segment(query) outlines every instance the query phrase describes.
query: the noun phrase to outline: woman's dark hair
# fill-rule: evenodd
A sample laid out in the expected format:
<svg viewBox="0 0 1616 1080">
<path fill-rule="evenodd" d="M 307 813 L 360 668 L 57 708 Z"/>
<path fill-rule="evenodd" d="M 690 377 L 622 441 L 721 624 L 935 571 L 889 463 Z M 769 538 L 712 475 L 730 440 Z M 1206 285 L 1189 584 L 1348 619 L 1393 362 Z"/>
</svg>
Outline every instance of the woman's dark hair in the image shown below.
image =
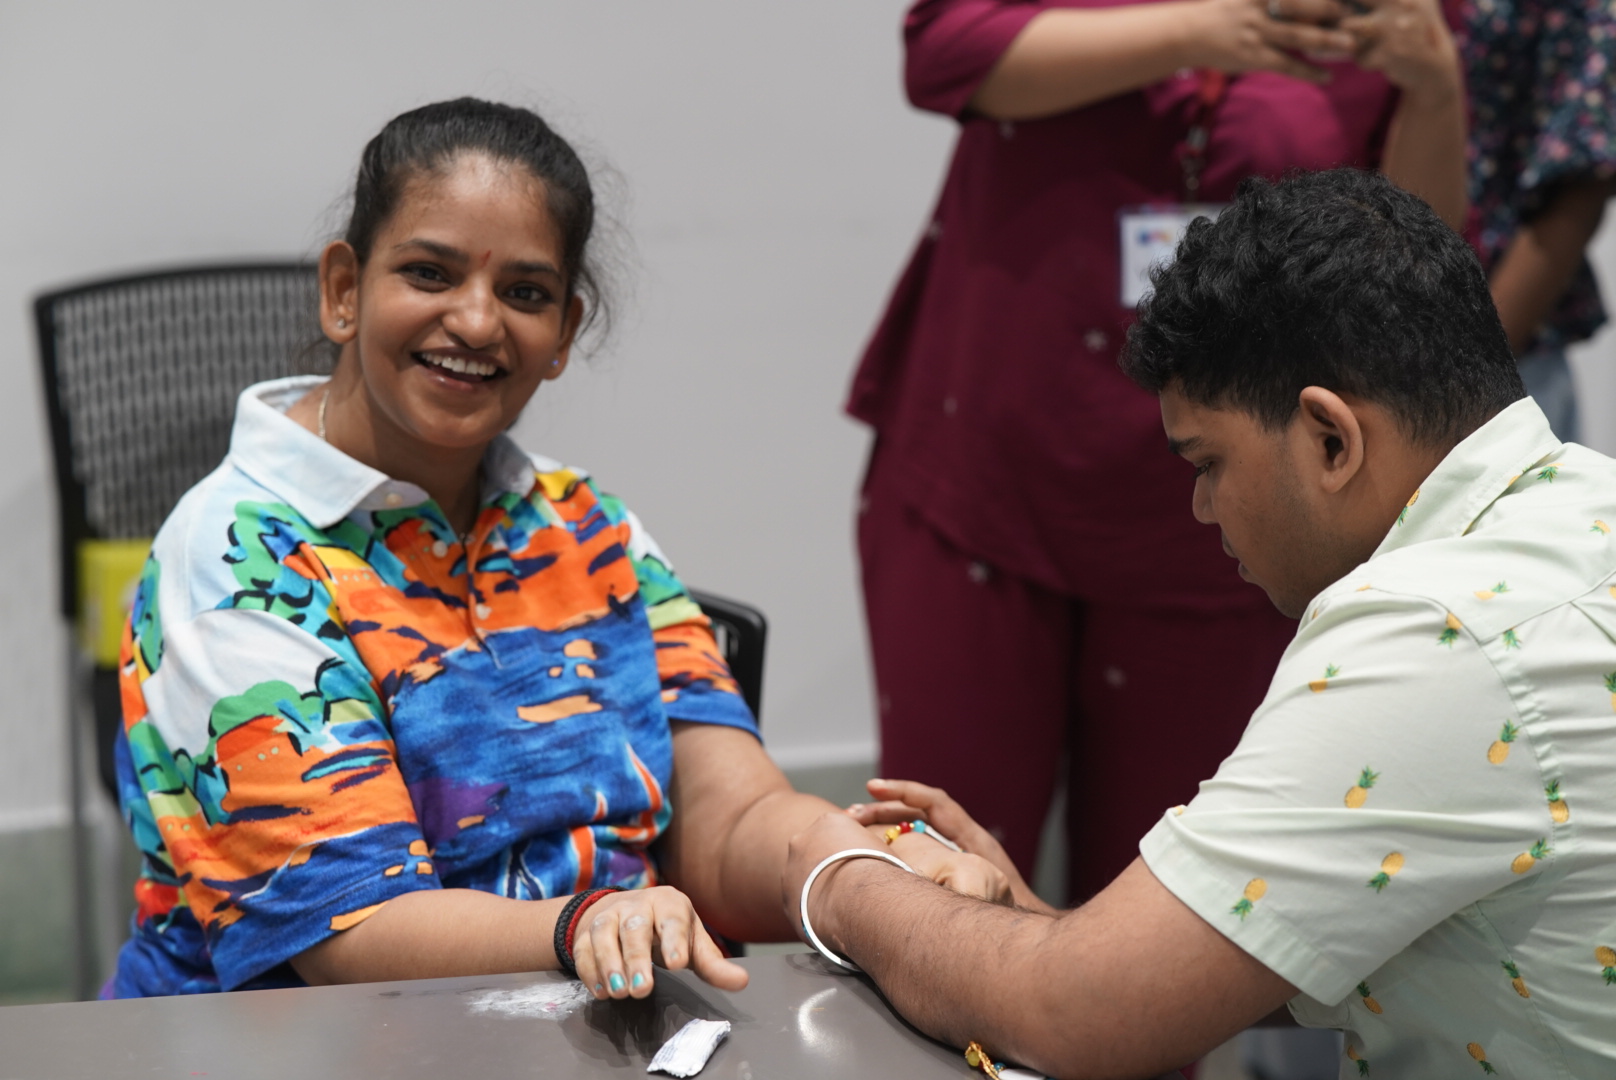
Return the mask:
<svg viewBox="0 0 1616 1080">
<path fill-rule="evenodd" d="M 600 274 L 589 254 L 589 241 L 596 222 L 596 205 L 588 171 L 569 143 L 535 113 L 526 109 L 464 97 L 417 108 L 393 118 L 363 149 L 355 185 L 351 215 L 342 237 L 355 251 L 362 267 L 369 259 L 376 235 L 392 216 L 410 182 L 424 175 L 441 174 L 466 154 L 480 154 L 501 162 L 521 165 L 542 183 L 547 209 L 560 234 L 568 296 L 581 295 L 585 302 L 585 316 L 579 332 L 596 323 L 610 323 Z"/>
<path fill-rule="evenodd" d="M 1171 384 L 1197 405 L 1242 409 L 1272 431 L 1291 422 L 1301 390 L 1312 384 L 1387 407 L 1410 440 L 1429 446 L 1451 447 L 1525 392 L 1480 264 L 1470 247 L 1427 204 L 1372 171 L 1338 169 L 1289 177 L 1276 184 L 1255 177 L 1242 183 L 1233 202 L 1215 222 L 1202 218 L 1192 223 L 1171 264 L 1152 271 L 1153 292 L 1141 303 L 1121 360 L 1126 375 L 1157 394 Z"/>
</svg>

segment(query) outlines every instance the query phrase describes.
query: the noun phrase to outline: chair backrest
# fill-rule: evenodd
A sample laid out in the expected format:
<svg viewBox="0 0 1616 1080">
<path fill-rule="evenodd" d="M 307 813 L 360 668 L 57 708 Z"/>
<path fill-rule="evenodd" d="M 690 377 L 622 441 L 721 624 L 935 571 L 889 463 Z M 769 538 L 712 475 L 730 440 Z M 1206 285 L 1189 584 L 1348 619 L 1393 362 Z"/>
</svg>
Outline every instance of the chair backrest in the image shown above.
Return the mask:
<svg viewBox="0 0 1616 1080">
<path fill-rule="evenodd" d="M 92 282 L 39 296 L 35 310 L 59 497 L 62 613 L 71 621 L 79 612 L 77 548 L 86 540 L 151 537 L 183 493 L 220 463 L 226 453 L 236 397 L 252 383 L 292 373 L 296 354 L 318 338 L 315 266 L 285 262 L 191 268 Z"/>
</svg>

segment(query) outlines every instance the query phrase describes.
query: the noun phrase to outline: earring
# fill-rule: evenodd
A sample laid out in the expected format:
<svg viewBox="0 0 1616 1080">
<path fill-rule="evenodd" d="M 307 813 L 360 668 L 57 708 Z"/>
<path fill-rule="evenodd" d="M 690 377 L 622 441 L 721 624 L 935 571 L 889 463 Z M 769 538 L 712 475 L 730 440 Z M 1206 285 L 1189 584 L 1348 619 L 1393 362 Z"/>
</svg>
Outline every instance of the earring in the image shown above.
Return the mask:
<svg viewBox="0 0 1616 1080">
<path fill-rule="evenodd" d="M 338 329 L 346 329 L 348 322 L 347 318 L 339 317 L 336 321 L 336 325 Z"/>
<path fill-rule="evenodd" d="M 550 362 L 549 367 L 553 369 L 559 367 L 561 361 L 559 357 L 555 357 Z"/>
</svg>

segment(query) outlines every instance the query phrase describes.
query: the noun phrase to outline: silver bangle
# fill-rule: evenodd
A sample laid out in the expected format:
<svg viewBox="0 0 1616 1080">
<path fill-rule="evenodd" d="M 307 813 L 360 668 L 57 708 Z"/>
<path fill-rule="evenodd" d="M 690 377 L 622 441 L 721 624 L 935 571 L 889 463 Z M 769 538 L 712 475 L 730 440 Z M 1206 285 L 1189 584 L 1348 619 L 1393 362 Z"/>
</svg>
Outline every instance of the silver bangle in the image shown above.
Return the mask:
<svg viewBox="0 0 1616 1080">
<path fill-rule="evenodd" d="M 811 927 L 808 910 L 810 891 L 815 881 L 826 868 L 840 861 L 855 858 L 873 858 L 885 861 L 911 873 L 916 873 L 912 867 L 890 853 L 868 848 L 859 848 L 840 851 L 825 858 L 810 872 L 802 888 L 800 902 L 800 915 L 802 930 L 809 943 L 822 955 L 833 963 L 847 970 L 855 972 L 862 971 L 857 965 L 835 954 L 823 943 Z"/>
</svg>

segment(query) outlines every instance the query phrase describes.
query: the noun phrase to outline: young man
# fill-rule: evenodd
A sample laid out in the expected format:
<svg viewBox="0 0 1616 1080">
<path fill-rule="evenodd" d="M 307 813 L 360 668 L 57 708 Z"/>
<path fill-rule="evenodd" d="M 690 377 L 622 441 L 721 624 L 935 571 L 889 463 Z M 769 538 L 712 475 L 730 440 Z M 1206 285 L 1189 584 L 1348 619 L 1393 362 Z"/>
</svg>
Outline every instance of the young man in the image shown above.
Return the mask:
<svg viewBox="0 0 1616 1080">
<path fill-rule="evenodd" d="M 1133 379 L 1159 394 L 1169 447 L 1195 467 L 1194 513 L 1299 629 L 1240 745 L 1188 806 L 1169 809 L 1141 844 L 1141 858 L 1085 907 L 1049 913 L 1014 879 L 1020 910 L 967 901 L 872 858 L 837 862 L 814 883 L 809 914 L 818 936 L 866 969 L 901 1012 L 931 1034 L 1068 1077 L 1146 1076 L 1193 1059 L 1287 1000 L 1303 1024 L 1345 1029 L 1343 1075 L 1575 1077 L 1616 1074 L 1616 580 L 1616 461 L 1556 439 L 1522 386 L 1477 259 L 1426 205 L 1373 174 L 1345 170 L 1246 185 L 1217 222 L 1197 222 L 1142 307 L 1123 365 Z M 989 837 L 940 791 L 888 783 L 865 820 L 925 810 L 933 824 L 1015 874 Z M 831 815 L 795 840 L 784 893 L 794 911 L 806 873 L 828 854 L 866 842 L 856 821 Z M 1183 708 L 1193 713 L 1200 690 L 1183 686 Z"/>
</svg>

